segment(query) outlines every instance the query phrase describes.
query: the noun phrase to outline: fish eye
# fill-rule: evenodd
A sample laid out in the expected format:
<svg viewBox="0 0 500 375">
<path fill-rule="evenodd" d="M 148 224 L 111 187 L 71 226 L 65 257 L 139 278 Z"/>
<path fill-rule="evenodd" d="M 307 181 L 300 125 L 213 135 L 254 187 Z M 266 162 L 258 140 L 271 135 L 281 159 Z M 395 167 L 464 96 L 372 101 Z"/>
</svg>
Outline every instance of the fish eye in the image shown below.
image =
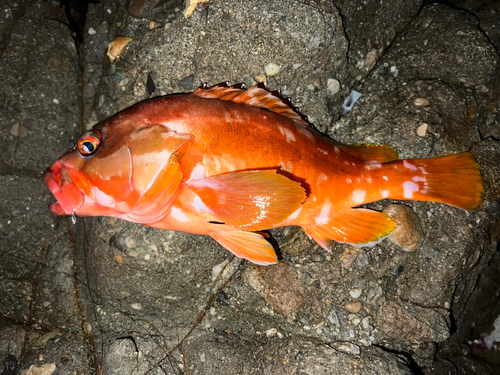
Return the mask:
<svg viewBox="0 0 500 375">
<path fill-rule="evenodd" d="M 78 141 L 77 146 L 78 150 L 81 155 L 86 157 L 91 156 L 98 150 L 101 144 L 102 138 L 102 133 L 98 130 L 91 130 L 83 135 Z"/>
</svg>

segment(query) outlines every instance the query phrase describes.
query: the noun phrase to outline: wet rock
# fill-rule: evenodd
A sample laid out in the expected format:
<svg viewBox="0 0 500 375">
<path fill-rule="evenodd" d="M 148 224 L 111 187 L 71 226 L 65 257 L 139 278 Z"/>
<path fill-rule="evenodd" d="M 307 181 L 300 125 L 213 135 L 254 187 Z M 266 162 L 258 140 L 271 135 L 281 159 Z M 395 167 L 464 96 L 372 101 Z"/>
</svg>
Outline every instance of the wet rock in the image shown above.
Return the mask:
<svg viewBox="0 0 500 375">
<path fill-rule="evenodd" d="M 167 13 L 172 11 L 176 8 L 183 9 L 186 1 L 178 0 L 132 0 L 129 4 L 127 11 L 131 16 L 138 18 L 145 18 L 158 17 L 162 13 L 166 12 Z"/>
<path fill-rule="evenodd" d="M 304 301 L 304 291 L 301 283 L 297 276 L 286 262 L 282 262 L 272 267 L 263 267 L 251 266 L 245 273 L 245 280 L 274 307 L 284 313 L 290 313 L 297 310 Z"/>
<path fill-rule="evenodd" d="M 117 375 L 129 372 L 131 368 L 137 367 L 138 357 L 138 352 L 136 344 L 132 337 L 124 337 L 126 338 L 117 339 L 110 345 L 107 351 L 105 359 L 104 367 L 109 375 Z"/>
<path fill-rule="evenodd" d="M 447 324 L 443 317 L 438 313 L 428 310 L 415 308 L 405 309 L 400 305 L 394 302 L 388 301 L 382 305 L 378 312 L 377 317 L 377 327 L 391 338 L 410 342 L 433 341 L 442 341 L 447 338 L 449 334 Z M 423 315 L 415 314 L 420 310 Z M 413 315 L 420 316 L 417 318 Z"/>
<path fill-rule="evenodd" d="M 390 241 L 396 244 L 406 251 L 416 251 L 422 244 L 424 236 L 419 220 L 413 210 L 408 206 L 401 204 L 390 204 L 383 210 L 390 218 L 396 222 L 397 226 L 389 237 Z"/>
<path fill-rule="evenodd" d="M 245 374 L 255 372 L 255 363 L 250 363 L 247 359 L 247 353 L 252 353 L 259 361 L 259 372 L 277 374 L 286 373 L 291 366 L 299 373 L 307 373 L 311 374 L 324 373 L 352 374 L 357 375 L 376 372 L 380 369 L 389 374 L 412 374 L 405 359 L 385 351 L 380 357 L 381 351 L 368 347 L 364 348 L 354 344 L 332 344 L 326 345 L 299 339 L 295 339 L 267 340 L 263 345 L 255 340 L 242 340 L 234 336 L 216 336 L 207 332 L 198 332 L 183 349 L 189 360 L 190 367 L 197 368 L 201 367 L 200 353 L 204 354 L 203 370 L 207 373 L 220 373 L 220 369 L 229 374 L 240 373 Z M 212 342 L 211 346 L 205 343 Z"/>
</svg>

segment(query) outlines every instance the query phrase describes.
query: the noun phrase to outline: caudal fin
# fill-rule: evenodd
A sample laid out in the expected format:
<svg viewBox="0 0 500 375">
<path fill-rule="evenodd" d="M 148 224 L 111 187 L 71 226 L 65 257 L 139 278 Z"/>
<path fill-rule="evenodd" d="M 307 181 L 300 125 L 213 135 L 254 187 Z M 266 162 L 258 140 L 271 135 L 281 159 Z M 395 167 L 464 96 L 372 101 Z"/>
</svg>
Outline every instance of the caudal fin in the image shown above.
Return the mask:
<svg viewBox="0 0 500 375">
<path fill-rule="evenodd" d="M 405 183 L 403 197 L 393 197 L 397 199 L 405 199 L 440 202 L 462 208 L 468 210 L 472 210 L 476 208 L 481 204 L 484 192 L 483 183 L 480 170 L 480 166 L 471 153 L 466 152 L 464 153 L 441 157 L 425 159 L 416 159 L 400 161 L 408 170 L 412 174 L 412 178 Z"/>
</svg>

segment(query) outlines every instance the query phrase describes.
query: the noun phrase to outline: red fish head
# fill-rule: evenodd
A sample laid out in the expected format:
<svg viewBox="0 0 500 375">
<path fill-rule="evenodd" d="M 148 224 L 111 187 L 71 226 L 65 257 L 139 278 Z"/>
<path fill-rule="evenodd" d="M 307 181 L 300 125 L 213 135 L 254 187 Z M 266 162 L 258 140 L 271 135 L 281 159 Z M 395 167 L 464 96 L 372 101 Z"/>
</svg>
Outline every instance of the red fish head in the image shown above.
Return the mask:
<svg viewBox="0 0 500 375">
<path fill-rule="evenodd" d="M 174 133 L 163 125 L 150 125 L 139 119 L 118 115 L 84 134 L 73 148 L 44 172 L 45 183 L 58 201 L 49 205 L 50 212 L 57 215 L 100 216 L 112 216 L 136 222 L 149 223 L 164 215 L 182 182 L 182 172 L 179 159 L 182 154 L 179 149 L 185 144 L 189 144 L 193 136 Z"/>
<path fill-rule="evenodd" d="M 75 214 L 81 216 L 95 216 L 99 215 L 114 216 L 128 211 L 130 202 L 137 201 L 137 197 L 130 185 L 132 170 L 130 152 L 126 144 L 119 146 L 113 137 L 108 137 L 109 144 L 107 149 L 104 145 L 104 137 L 107 130 L 97 128 L 86 133 L 78 140 L 77 145 L 44 172 L 44 177 L 46 184 L 58 202 L 50 204 L 49 208 L 53 214 L 60 215 Z"/>
</svg>

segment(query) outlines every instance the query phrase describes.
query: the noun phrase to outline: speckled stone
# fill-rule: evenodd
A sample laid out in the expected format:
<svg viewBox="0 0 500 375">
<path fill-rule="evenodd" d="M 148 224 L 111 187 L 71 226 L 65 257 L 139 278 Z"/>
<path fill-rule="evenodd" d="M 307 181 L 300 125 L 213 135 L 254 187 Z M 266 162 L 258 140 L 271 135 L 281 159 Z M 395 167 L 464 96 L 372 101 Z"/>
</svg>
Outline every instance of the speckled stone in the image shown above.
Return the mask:
<svg viewBox="0 0 500 375">
<path fill-rule="evenodd" d="M 422 244 L 424 235 L 417 217 L 413 210 L 408 206 L 401 204 L 390 204 L 383 210 L 390 218 L 396 222 L 397 226 L 396 228 L 389 237 L 390 241 L 399 246 L 404 250 L 409 252 L 417 250 Z"/>
</svg>

